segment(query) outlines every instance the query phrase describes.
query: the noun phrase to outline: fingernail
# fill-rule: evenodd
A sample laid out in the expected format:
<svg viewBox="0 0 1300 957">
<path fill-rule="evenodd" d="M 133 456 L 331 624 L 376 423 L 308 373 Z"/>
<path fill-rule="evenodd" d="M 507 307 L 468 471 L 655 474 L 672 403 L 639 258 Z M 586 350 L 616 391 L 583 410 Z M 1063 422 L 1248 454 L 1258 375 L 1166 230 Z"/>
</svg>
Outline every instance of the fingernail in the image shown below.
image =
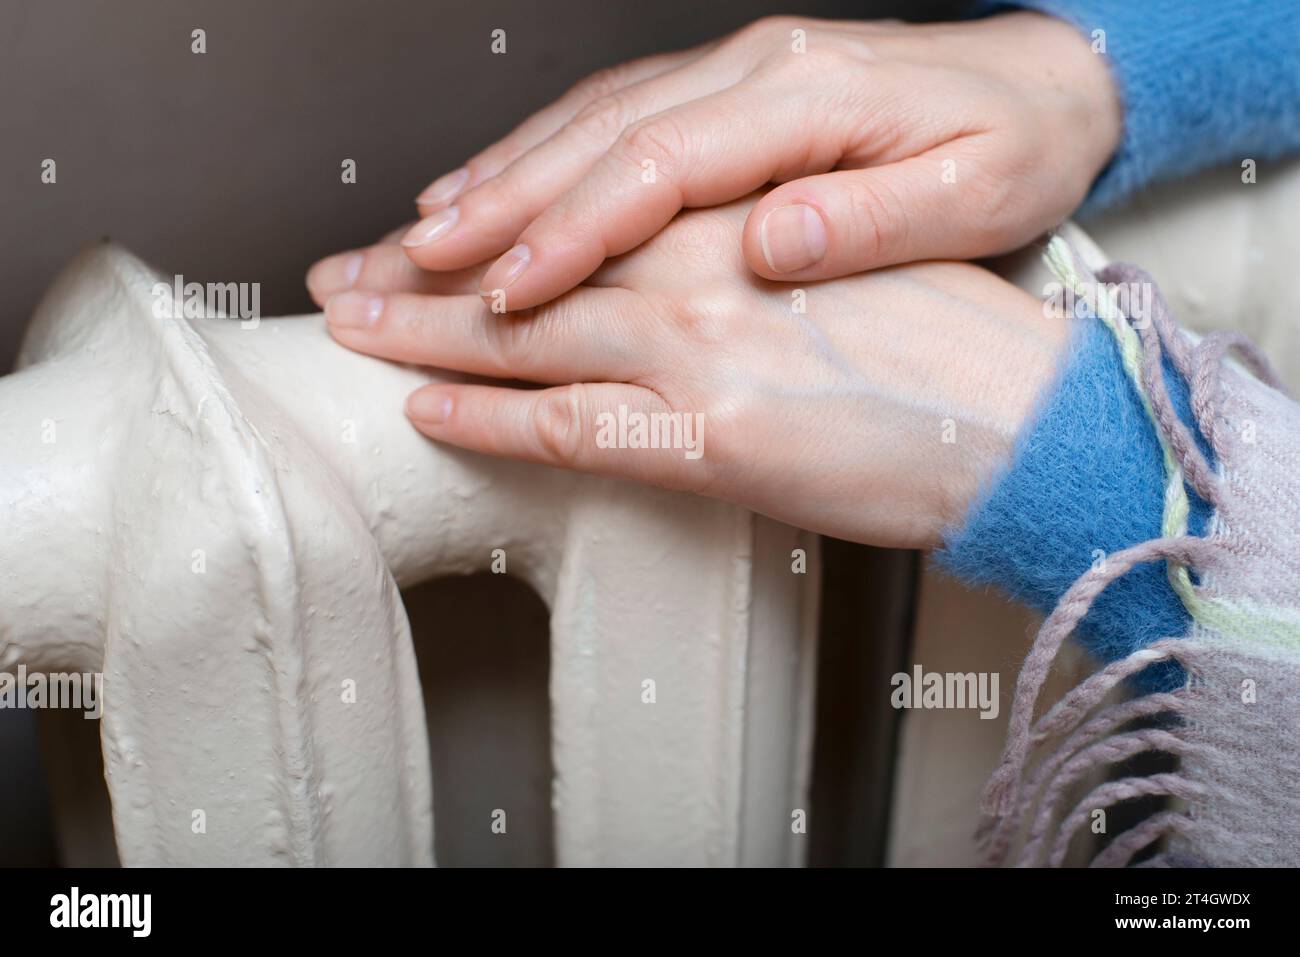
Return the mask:
<svg viewBox="0 0 1300 957">
<path fill-rule="evenodd" d="M 441 424 L 449 419 L 452 409 L 452 399 L 450 395 L 438 391 L 425 389 L 413 393 L 407 400 L 407 412 L 409 417 L 420 422 L 431 424 Z"/>
<path fill-rule="evenodd" d="M 453 205 L 430 216 L 415 224 L 401 239 L 401 245 L 405 247 L 419 247 L 439 239 L 453 229 L 459 218 L 459 208 Z"/>
<path fill-rule="evenodd" d="M 417 204 L 427 205 L 450 201 L 462 191 L 470 176 L 470 171 L 464 166 L 437 179 L 418 196 L 416 200 Z"/>
<path fill-rule="evenodd" d="M 806 268 L 820 261 L 824 257 L 827 247 L 826 229 L 818 212 L 809 205 L 798 204 L 778 208 L 767 214 L 760 228 L 760 241 L 765 260 L 774 272 L 787 273 Z"/>
<path fill-rule="evenodd" d="M 333 255 L 315 264 L 309 271 L 307 278 L 308 287 L 319 296 L 326 297 L 351 288 L 357 281 L 364 263 L 364 255 L 358 251 Z"/>
<path fill-rule="evenodd" d="M 531 260 L 531 251 L 526 244 L 518 244 L 498 259 L 485 275 L 480 285 L 480 295 L 488 295 L 497 290 L 504 289 L 518 279 L 527 268 Z"/>
<path fill-rule="evenodd" d="M 343 328 L 369 328 L 376 324 L 382 312 L 384 304 L 383 298 L 360 292 L 344 292 L 329 298 L 326 303 L 325 314 L 328 324 Z"/>
</svg>

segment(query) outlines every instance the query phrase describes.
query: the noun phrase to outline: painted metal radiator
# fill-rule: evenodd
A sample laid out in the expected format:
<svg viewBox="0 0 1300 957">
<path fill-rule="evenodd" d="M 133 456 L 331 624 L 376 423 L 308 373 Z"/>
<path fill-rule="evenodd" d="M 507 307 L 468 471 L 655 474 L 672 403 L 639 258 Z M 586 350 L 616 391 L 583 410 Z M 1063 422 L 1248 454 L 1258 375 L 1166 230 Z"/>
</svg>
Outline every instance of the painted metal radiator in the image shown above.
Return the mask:
<svg viewBox="0 0 1300 957">
<path fill-rule="evenodd" d="M 163 278 L 120 249 L 106 244 L 84 253 L 56 282 L 30 326 L 16 374 L 0 380 L 0 499 L 7 511 L 0 551 L 0 669 L 104 672 L 102 750 L 118 853 L 126 865 L 432 865 L 438 785 L 431 777 L 422 695 L 399 588 L 440 576 L 492 569 L 523 577 L 550 608 L 554 840 L 558 864 L 796 864 L 802 861 L 809 755 L 817 589 L 814 537 L 721 502 L 473 455 L 437 446 L 416 433 L 401 414 L 403 399 L 429 375 L 348 352 L 331 341 L 319 315 L 252 322 L 184 316 Z"/>
</svg>

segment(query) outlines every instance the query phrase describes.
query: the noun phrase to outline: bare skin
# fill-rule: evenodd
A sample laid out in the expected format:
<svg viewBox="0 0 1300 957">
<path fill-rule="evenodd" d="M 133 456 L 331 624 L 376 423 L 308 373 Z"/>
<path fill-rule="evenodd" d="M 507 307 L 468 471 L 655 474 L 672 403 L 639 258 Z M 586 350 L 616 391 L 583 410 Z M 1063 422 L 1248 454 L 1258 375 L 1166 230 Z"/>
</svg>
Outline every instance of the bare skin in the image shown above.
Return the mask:
<svg viewBox="0 0 1300 957">
<path fill-rule="evenodd" d="M 381 357 L 547 386 L 534 390 L 512 383 L 427 386 L 411 396 L 406 410 L 417 428 L 436 440 L 479 451 L 720 497 L 798 526 L 852 540 L 898 547 L 934 546 L 1006 457 L 1037 396 L 1051 379 L 1067 340 L 1064 319 L 1046 317 L 1041 302 L 976 265 L 957 263 L 916 263 L 798 287 L 761 279 L 745 269 L 737 240 L 754 203 L 752 197 L 720 208 L 684 213 L 638 250 L 605 264 L 589 281 L 548 304 L 520 313 L 496 314 L 478 298 L 475 272 L 438 277 L 444 285 L 434 293 L 391 240 L 367 250 L 357 289 L 330 297 L 325 305 L 331 332 L 345 346 Z M 701 415 L 703 455 L 690 459 L 681 448 L 603 448 L 598 441 L 601 412 L 616 415 L 620 404 L 633 412 Z M 419 292 L 391 292 L 393 281 L 421 284 Z"/>
<path fill-rule="evenodd" d="M 632 62 L 592 77 L 420 194 L 421 221 L 370 248 L 337 254 L 312 266 L 307 284 L 343 345 L 374 355 L 547 386 L 539 390 L 492 384 L 431 386 L 412 395 L 407 414 L 430 437 L 467 448 L 722 497 L 801 527 L 877 545 L 932 547 L 1008 455 L 1016 434 L 1058 364 L 1066 339 L 1065 321 L 1046 317 L 1039 302 L 975 265 L 931 261 L 992 255 L 1023 245 L 1070 214 L 1115 149 L 1123 122 L 1109 69 L 1072 26 L 1034 13 L 1011 13 L 971 23 L 918 25 L 769 18 L 702 48 Z M 694 460 L 677 449 L 606 448 L 598 441 L 602 420 L 620 408 L 702 416 L 705 454 Z"/>
</svg>

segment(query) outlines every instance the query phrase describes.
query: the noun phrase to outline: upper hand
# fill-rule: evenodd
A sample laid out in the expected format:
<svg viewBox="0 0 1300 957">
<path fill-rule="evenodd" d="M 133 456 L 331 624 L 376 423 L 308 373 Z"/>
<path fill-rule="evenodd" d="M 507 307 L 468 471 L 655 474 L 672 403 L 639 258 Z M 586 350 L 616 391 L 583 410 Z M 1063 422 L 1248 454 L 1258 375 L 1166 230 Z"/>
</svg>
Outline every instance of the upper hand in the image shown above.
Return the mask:
<svg viewBox="0 0 1300 957">
<path fill-rule="evenodd" d="M 507 252 L 485 276 L 479 291 L 507 309 L 530 308 L 576 286 L 609 258 L 630 250 L 663 228 L 681 208 L 723 204 L 771 182 L 783 183 L 753 207 L 742 232 L 743 259 L 758 276 L 806 281 L 928 258 L 973 258 L 1016 248 L 1070 214 L 1109 157 L 1120 134 L 1120 108 L 1106 65 L 1071 25 L 1034 13 L 1012 13 L 968 23 L 913 25 L 774 18 L 759 21 L 708 47 L 638 61 L 593 77 L 421 194 L 422 219 L 403 240 L 412 261 L 426 270 L 456 270 Z"/>
</svg>

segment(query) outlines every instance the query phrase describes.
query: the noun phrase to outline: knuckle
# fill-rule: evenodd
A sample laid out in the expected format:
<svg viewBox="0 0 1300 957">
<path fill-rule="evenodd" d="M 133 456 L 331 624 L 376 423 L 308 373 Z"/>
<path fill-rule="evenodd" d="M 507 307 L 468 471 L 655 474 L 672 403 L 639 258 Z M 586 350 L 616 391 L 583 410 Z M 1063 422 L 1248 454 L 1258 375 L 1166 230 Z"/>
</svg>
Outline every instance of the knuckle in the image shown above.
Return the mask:
<svg viewBox="0 0 1300 957">
<path fill-rule="evenodd" d="M 428 342 L 430 335 L 430 329 L 435 325 L 431 321 L 427 310 L 421 307 L 421 303 L 418 298 L 407 294 L 400 294 L 388 297 L 383 308 L 382 321 L 387 324 L 393 333 L 404 341 L 421 344 Z"/>
<path fill-rule="evenodd" d="M 514 185 L 515 176 L 512 165 L 497 175 L 484 181 L 459 198 L 456 204 L 464 215 L 490 220 L 518 206 Z"/>
<path fill-rule="evenodd" d="M 618 137 L 626 128 L 630 114 L 630 108 L 622 94 L 612 92 L 595 99 L 578 111 L 569 125 L 587 137 L 603 145 L 607 145 Z"/>
<path fill-rule="evenodd" d="M 831 74 L 839 75 L 855 73 L 865 69 L 871 64 L 870 55 L 861 45 L 838 41 L 818 44 L 810 49 L 808 55 L 804 58 L 818 75 Z"/>
<path fill-rule="evenodd" d="M 585 101 L 599 100 L 616 92 L 627 85 L 627 72 L 625 66 L 619 65 L 600 69 L 582 79 L 570 89 L 570 94 Z"/>
<path fill-rule="evenodd" d="M 783 39 L 788 37 L 792 30 L 798 26 L 799 22 L 796 18 L 783 15 L 766 15 L 755 20 L 736 31 L 734 35 L 738 40 L 749 42 L 764 42 L 779 38 Z"/>
<path fill-rule="evenodd" d="M 979 206 L 981 210 L 979 217 L 982 229 L 990 241 L 995 241 L 1007 227 L 1008 223 L 1016 219 L 1015 210 L 1018 200 L 1018 191 L 1012 187 L 1008 179 L 1001 177 L 989 177 L 979 187 Z"/>
<path fill-rule="evenodd" d="M 673 311 L 677 332 L 692 345 L 717 350 L 726 348 L 733 341 L 733 334 L 746 309 L 745 297 L 735 290 L 725 287 L 700 287 L 684 296 Z"/>
<path fill-rule="evenodd" d="M 810 43 L 804 52 L 793 53 L 788 45 L 769 49 L 761 59 L 762 70 L 778 82 L 804 89 L 816 90 L 818 100 L 829 115 L 837 115 L 837 110 L 849 115 L 860 112 L 875 90 L 879 90 L 882 84 L 880 61 L 865 42 L 854 38 L 818 38 L 816 43 Z"/>
<path fill-rule="evenodd" d="M 639 166 L 641 162 L 648 159 L 662 165 L 686 158 L 689 140 L 679 122 L 670 116 L 661 116 L 636 122 L 625 130 L 620 138 L 621 147 L 625 155 Z"/>
<path fill-rule="evenodd" d="M 465 167 L 470 173 L 468 182 L 472 184 L 486 182 L 498 175 L 528 150 L 528 142 L 520 131 L 515 131 L 500 141 L 490 146 L 477 155 L 466 161 Z"/>
<path fill-rule="evenodd" d="M 842 92 L 833 92 L 836 88 L 825 82 L 827 76 L 841 74 L 845 71 L 847 58 L 842 53 L 828 51 L 818 48 L 802 54 L 794 54 L 787 51 L 777 51 L 766 56 L 762 61 L 762 70 L 779 82 L 787 84 L 812 84 L 829 105 L 838 103 L 846 95 Z M 857 69 L 859 64 L 853 63 L 852 68 Z"/>
<path fill-rule="evenodd" d="M 986 166 L 981 169 L 973 184 L 972 210 L 975 221 L 969 224 L 983 247 L 992 250 L 1018 240 L 1022 224 L 1029 223 L 1031 229 L 1048 226 L 1048 222 L 1038 222 L 1040 214 L 1027 206 L 1026 197 L 1033 190 L 1026 190 L 1025 184 L 1035 182 L 1039 172 L 1033 163 L 1023 157 L 1010 156 L 1002 159 L 995 170 Z M 1068 214 L 1068 209 L 1062 206 L 1062 216 Z"/>
<path fill-rule="evenodd" d="M 907 219 L 897 197 L 887 185 L 877 177 L 858 177 L 849 189 L 850 206 L 854 221 L 854 232 L 861 255 L 870 262 L 877 262 L 888 256 L 892 251 L 906 246 Z"/>
<path fill-rule="evenodd" d="M 571 464 L 578 461 L 584 442 L 584 418 L 587 401 L 585 387 L 581 384 L 572 384 L 561 389 L 545 391 L 539 394 L 533 408 L 533 430 L 541 449 L 548 460 L 563 464 Z"/>
<path fill-rule="evenodd" d="M 509 377 L 519 370 L 521 361 L 530 354 L 533 324 L 530 315 L 518 313 L 492 314 L 484 321 L 478 324 L 483 341 L 483 353 L 488 357 L 490 365 L 499 377 Z"/>
</svg>

